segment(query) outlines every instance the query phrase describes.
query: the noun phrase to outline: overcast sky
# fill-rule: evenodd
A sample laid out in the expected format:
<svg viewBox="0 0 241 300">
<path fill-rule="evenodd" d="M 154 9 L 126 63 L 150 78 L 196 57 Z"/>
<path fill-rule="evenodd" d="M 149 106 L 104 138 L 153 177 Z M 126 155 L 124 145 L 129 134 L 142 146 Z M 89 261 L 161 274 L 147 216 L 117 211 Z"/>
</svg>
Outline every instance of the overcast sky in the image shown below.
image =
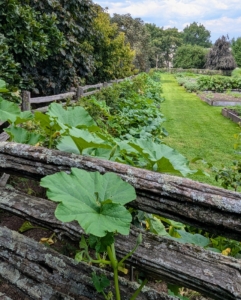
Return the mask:
<svg viewBox="0 0 241 300">
<path fill-rule="evenodd" d="M 158 27 L 162 27 L 165 29 L 171 27 L 175 27 L 181 30 L 194 21 L 203 24 L 211 33 L 211 40 L 214 42 L 218 37 L 228 34 L 230 39 L 234 37 L 241 37 L 241 0 L 220 0 L 222 1 L 214 0 L 123 0 L 125 1 L 115 0 L 110 1 L 102 0 L 92 0 L 104 8 L 108 6 L 108 11 L 111 15 L 114 13 L 123 14 L 130 13 L 135 18 L 139 17 L 147 23 L 155 23 Z"/>
</svg>

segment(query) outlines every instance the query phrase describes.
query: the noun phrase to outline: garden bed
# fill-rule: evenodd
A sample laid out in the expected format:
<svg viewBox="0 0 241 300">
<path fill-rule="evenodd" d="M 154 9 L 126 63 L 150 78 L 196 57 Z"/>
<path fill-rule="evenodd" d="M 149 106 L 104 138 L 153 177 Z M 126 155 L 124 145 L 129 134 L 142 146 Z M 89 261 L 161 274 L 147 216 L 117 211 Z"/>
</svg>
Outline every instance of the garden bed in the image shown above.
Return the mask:
<svg viewBox="0 0 241 300">
<path fill-rule="evenodd" d="M 231 95 L 226 93 L 221 93 L 205 92 L 201 92 L 203 93 L 199 93 L 198 95 L 200 98 L 201 99 L 207 103 L 212 106 L 232 106 L 241 105 L 241 95 L 240 93 L 240 97 L 235 97 L 233 92 Z"/>
<path fill-rule="evenodd" d="M 232 121 L 236 123 L 240 123 L 241 122 L 241 118 L 239 113 L 233 109 L 223 108 L 222 111 L 222 115 L 232 120 Z"/>
</svg>

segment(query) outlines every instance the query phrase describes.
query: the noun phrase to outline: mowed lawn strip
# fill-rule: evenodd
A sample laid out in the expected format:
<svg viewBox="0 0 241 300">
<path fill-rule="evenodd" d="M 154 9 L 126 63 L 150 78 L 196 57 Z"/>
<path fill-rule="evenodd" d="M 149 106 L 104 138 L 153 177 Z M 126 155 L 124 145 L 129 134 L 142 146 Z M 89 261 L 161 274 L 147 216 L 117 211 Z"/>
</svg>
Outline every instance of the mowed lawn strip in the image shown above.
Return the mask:
<svg viewBox="0 0 241 300">
<path fill-rule="evenodd" d="M 170 135 L 164 139 L 164 142 L 178 151 L 190 160 L 200 157 L 217 168 L 224 166 L 231 166 L 232 161 L 241 158 L 241 156 L 235 153 L 233 146 L 235 142 L 234 135 L 240 132 L 238 125 L 229 120 L 221 115 L 221 107 L 210 106 L 193 93 L 189 93 L 182 87 L 178 85 L 174 76 L 170 74 L 163 74 L 161 79 L 165 101 L 161 104 L 161 110 L 167 120 L 164 126 Z M 190 176 L 192 179 L 214 185 L 220 185 L 215 180 L 214 173 L 209 172 L 211 177 L 201 176 Z M 189 165 L 193 168 L 198 168 L 205 169 L 205 165 L 199 162 Z"/>
</svg>

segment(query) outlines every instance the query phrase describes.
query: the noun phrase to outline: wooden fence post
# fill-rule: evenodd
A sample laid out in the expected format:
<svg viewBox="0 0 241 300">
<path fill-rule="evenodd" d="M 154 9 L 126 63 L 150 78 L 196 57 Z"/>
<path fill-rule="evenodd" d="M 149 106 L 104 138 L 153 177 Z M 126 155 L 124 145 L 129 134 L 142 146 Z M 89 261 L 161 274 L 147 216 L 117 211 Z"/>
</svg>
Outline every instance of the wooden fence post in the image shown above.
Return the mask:
<svg viewBox="0 0 241 300">
<path fill-rule="evenodd" d="M 78 86 L 77 89 L 77 100 L 82 97 L 84 96 L 84 91 L 82 87 L 80 86 Z"/>
<path fill-rule="evenodd" d="M 106 82 L 103 83 L 103 88 L 104 88 L 108 87 L 108 83 Z"/>
<path fill-rule="evenodd" d="M 28 91 L 24 91 L 26 90 L 22 91 L 22 111 L 27 111 L 31 110 L 30 99 L 30 92 Z"/>
</svg>

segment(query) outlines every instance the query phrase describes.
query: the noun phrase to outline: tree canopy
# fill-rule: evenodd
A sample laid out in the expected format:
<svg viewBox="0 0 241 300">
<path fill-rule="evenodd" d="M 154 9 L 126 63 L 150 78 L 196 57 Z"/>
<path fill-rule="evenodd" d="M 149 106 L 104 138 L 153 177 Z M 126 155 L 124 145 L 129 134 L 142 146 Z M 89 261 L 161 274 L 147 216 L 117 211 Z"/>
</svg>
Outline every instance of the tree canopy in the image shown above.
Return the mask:
<svg viewBox="0 0 241 300">
<path fill-rule="evenodd" d="M 223 36 L 216 40 L 216 41 L 211 49 L 207 55 L 206 64 L 205 63 L 206 68 L 217 70 L 226 70 L 230 71 L 236 68 L 236 66 L 237 66 L 231 51 L 230 44 L 228 37 Z"/>
<path fill-rule="evenodd" d="M 91 44 L 93 48 L 93 55 L 95 59 L 95 70 L 92 76 L 92 81 L 96 80 L 97 77 L 99 81 L 104 81 L 117 78 L 123 78 L 131 75 L 134 68 L 133 61 L 135 55 L 135 51 L 131 49 L 130 44 L 125 41 L 125 35 L 123 32 L 119 32 L 117 24 L 111 24 L 111 19 L 109 14 L 99 6 L 95 4 L 96 17 L 94 20 L 94 29 L 98 34 L 98 38 L 92 40 Z"/>
<path fill-rule="evenodd" d="M 5 1 L 0 1 L 0 28 L 2 33 L 0 40 L 1 58 L 4 63 L 0 67 L 0 74 L 5 74 L 4 79 L 22 89 L 29 89 L 35 94 L 48 95 L 69 91 L 72 86 L 78 85 L 82 82 L 97 82 L 131 75 L 133 68 L 132 61 L 135 53 L 126 42 L 124 34 L 118 32 L 118 26 L 110 24 L 110 17 L 100 6 L 96 5 L 90 0 L 50 0 L 46 1 L 24 0 Z"/>
<path fill-rule="evenodd" d="M 182 33 L 177 30 L 179 29 L 175 28 L 171 28 L 165 29 L 157 27 L 155 24 L 147 24 L 149 23 L 145 24 L 145 25 L 150 36 L 151 42 L 151 55 L 150 59 L 152 68 L 153 67 L 157 67 L 162 66 L 168 67 L 173 58 L 173 54 L 174 55 L 176 50 L 182 43 Z"/>
<path fill-rule="evenodd" d="M 176 68 L 182 68 L 186 69 L 191 68 L 197 68 L 201 69 L 204 68 L 205 62 L 205 57 L 208 51 L 204 48 L 196 45 L 181 45 L 177 50 L 175 54 L 173 62 L 173 66 Z"/>
<path fill-rule="evenodd" d="M 110 22 L 117 24 L 119 31 L 124 33 L 127 41 L 135 52 L 135 56 L 134 63 L 137 69 L 141 71 L 146 71 L 150 67 L 149 58 L 151 50 L 150 37 L 147 31 L 145 26 L 144 21 L 139 18 L 134 18 L 129 14 L 119 15 L 121 14 L 114 14 Z"/>
<path fill-rule="evenodd" d="M 233 39 L 231 44 L 232 50 L 233 55 L 238 66 L 239 67 L 241 67 L 241 37 L 239 37 L 235 40 L 236 39 Z"/>
<path fill-rule="evenodd" d="M 196 45 L 207 48 L 211 47 L 212 44 L 210 40 L 211 34 L 211 32 L 206 29 L 203 24 L 198 24 L 197 22 L 193 22 L 192 24 L 186 26 L 183 31 L 183 42 L 186 44 Z"/>
</svg>

